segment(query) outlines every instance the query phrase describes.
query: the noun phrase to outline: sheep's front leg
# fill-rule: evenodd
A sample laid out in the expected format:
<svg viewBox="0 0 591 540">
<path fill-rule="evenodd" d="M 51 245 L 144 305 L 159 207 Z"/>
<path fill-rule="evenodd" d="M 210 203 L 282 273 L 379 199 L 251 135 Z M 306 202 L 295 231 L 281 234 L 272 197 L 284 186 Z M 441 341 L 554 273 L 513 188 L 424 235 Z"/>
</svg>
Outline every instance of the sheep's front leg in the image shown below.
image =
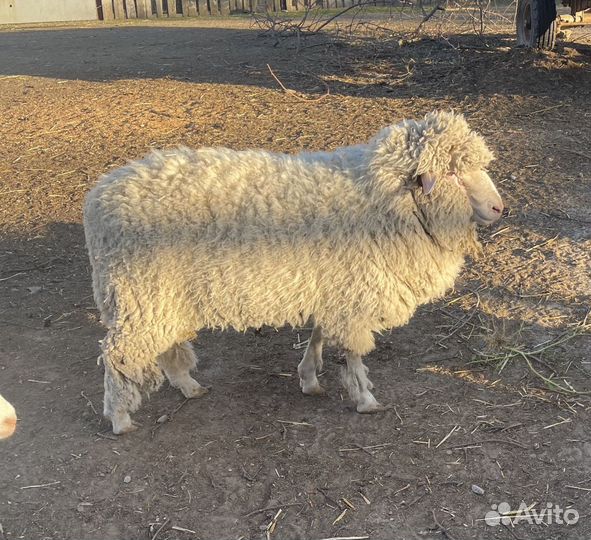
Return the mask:
<svg viewBox="0 0 591 540">
<path fill-rule="evenodd" d="M 322 367 L 322 331 L 320 326 L 315 326 L 311 336 L 303 358 L 298 367 L 298 372 L 300 379 L 300 385 L 304 394 L 313 395 L 320 395 L 325 394 L 325 390 L 319 383 L 317 377 L 317 373 Z"/>
<path fill-rule="evenodd" d="M 372 413 L 384 410 L 383 406 L 379 404 L 373 395 L 370 391 L 373 387 L 373 385 L 367 376 L 368 368 L 363 364 L 361 356 L 348 350 L 346 355 L 347 363 L 347 368 L 343 372 L 343 382 L 352 401 L 356 404 L 356 408 L 359 413 Z"/>
</svg>

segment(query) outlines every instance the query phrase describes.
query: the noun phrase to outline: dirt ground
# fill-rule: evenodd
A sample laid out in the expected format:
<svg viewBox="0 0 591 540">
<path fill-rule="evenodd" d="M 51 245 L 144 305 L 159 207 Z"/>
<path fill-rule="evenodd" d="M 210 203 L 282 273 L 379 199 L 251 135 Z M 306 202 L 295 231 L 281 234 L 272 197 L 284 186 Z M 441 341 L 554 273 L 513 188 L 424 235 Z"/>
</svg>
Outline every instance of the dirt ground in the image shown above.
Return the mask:
<svg viewBox="0 0 591 540">
<path fill-rule="evenodd" d="M 591 539 L 591 389 L 591 344 L 586 320 L 591 300 L 591 48 L 584 43 L 562 44 L 549 53 L 515 49 L 512 34 L 489 36 L 485 42 L 466 36 L 451 36 L 449 41 L 424 39 L 400 46 L 394 41 L 363 39 L 326 45 L 324 35 L 312 39 L 296 54 L 290 41 L 278 45 L 237 21 L 106 26 L 98 25 L 5 29 L 0 34 L 0 392 L 15 404 L 20 419 L 16 435 L 0 444 L 0 539 L 211 539 L 363 537 L 373 539 Z M 366 140 L 382 126 L 438 108 L 453 108 L 464 113 L 496 151 L 492 174 L 507 204 L 507 215 L 493 228 L 481 231 L 484 255 L 468 264 L 456 288 L 443 301 L 422 308 L 410 323 L 378 338 L 378 348 L 366 359 L 379 401 L 395 406 L 379 416 L 357 415 L 341 390 L 338 374 L 343 361 L 338 350 L 326 350 L 323 380 L 329 395 L 315 399 L 300 394 L 296 369 L 309 328 L 203 333 L 195 344 L 200 358 L 198 380 L 213 387 L 205 398 L 187 402 L 168 385 L 145 402 L 135 419 L 143 425 L 136 433 L 115 438 L 102 418 L 102 371 L 95 361 L 103 333 L 93 302 L 81 220 L 82 199 L 100 174 L 156 147 L 214 145 L 293 152 L 303 149 L 329 149 Z M 503 502 L 516 510 L 522 502 L 539 513 L 551 504 L 580 513 L 578 524 L 541 523 L 488 526 L 484 516 Z M 303 94 L 283 93 L 266 68 L 267 62 L 286 86 Z"/>
</svg>

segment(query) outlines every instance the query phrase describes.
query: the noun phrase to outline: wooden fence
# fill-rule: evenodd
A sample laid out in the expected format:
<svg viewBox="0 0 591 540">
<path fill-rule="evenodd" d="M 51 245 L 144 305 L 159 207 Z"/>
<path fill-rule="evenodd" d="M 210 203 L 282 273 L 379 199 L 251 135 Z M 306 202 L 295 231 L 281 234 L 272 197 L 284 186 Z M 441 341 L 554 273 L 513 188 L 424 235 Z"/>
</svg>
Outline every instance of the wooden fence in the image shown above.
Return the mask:
<svg viewBox="0 0 591 540">
<path fill-rule="evenodd" d="M 103 20 L 124 19 L 138 19 L 170 17 L 187 17 L 229 15 L 231 13 L 250 13 L 270 11 L 274 12 L 303 10 L 310 1 L 324 8 L 342 8 L 350 6 L 359 0 L 96 0 L 97 4 L 99 19 Z M 392 0 L 376 0 L 375 5 L 382 5 L 389 4 Z"/>
<path fill-rule="evenodd" d="M 220 15 L 230 15 L 230 0 L 97 0 L 99 19 L 103 20 L 124 19 L 137 19 L 172 17 L 186 17 Z"/>
</svg>

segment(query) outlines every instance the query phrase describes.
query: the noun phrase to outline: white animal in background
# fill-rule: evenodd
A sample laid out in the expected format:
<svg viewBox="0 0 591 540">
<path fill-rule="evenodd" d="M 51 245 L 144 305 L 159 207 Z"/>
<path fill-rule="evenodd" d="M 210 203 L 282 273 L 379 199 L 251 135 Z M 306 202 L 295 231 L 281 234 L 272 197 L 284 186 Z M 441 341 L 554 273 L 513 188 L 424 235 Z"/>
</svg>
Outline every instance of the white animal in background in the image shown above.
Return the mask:
<svg viewBox="0 0 591 540">
<path fill-rule="evenodd" d="M 15 409 L 7 400 L 0 395 L 0 439 L 4 439 L 10 437 L 14 432 L 16 428 L 17 420 Z"/>
</svg>

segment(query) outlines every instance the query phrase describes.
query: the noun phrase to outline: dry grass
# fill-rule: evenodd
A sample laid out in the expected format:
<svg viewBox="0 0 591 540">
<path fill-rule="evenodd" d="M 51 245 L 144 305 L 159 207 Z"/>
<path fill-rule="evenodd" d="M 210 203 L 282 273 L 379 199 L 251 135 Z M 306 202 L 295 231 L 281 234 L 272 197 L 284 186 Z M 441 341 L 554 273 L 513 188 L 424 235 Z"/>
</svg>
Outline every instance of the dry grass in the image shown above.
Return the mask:
<svg viewBox="0 0 591 540">
<path fill-rule="evenodd" d="M 583 320 L 570 326 L 557 336 L 536 345 L 528 347 L 520 339 L 522 335 L 523 325 L 515 332 L 507 333 L 504 321 L 499 328 L 493 324 L 491 331 L 483 336 L 483 340 L 486 346 L 486 350 L 473 350 L 477 358 L 467 364 L 492 364 L 499 375 L 510 362 L 522 360 L 533 375 L 542 380 L 548 389 L 569 396 L 591 394 L 591 391 L 584 391 L 576 390 L 571 384 L 566 376 L 560 376 L 555 368 L 545 361 L 544 357 L 578 336 L 591 333 L 591 325 L 588 321 L 589 312 Z M 551 373 L 545 376 L 540 370 L 533 366 L 535 362 Z"/>
</svg>

